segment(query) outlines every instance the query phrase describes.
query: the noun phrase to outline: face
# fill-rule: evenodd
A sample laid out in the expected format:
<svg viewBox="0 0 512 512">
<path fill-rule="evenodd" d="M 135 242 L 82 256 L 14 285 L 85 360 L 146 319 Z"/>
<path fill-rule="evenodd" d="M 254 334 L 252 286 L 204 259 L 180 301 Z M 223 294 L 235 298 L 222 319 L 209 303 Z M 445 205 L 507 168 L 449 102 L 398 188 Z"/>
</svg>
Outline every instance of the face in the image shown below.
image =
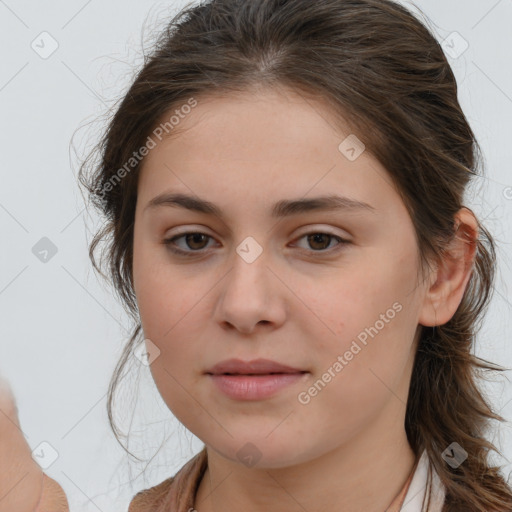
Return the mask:
<svg viewBox="0 0 512 512">
<path fill-rule="evenodd" d="M 418 280 L 418 251 L 412 222 L 386 170 L 367 152 L 353 146 L 350 130 L 336 122 L 325 105 L 285 90 L 202 100 L 180 121 L 178 134 L 159 142 L 147 155 L 139 178 L 134 233 L 133 276 L 142 325 L 149 353 L 159 354 L 149 366 L 161 396 L 176 417 L 211 449 L 235 462 L 248 450 L 257 456 L 262 467 L 282 467 L 312 459 L 349 444 L 357 437 L 373 435 L 401 425 L 397 420 L 404 411 L 425 288 Z M 264 358 L 298 370 L 292 376 L 213 377 L 209 372 L 215 364 L 233 358 L 245 361 Z M 182 194 L 213 205 L 218 211 L 195 210 L 191 202 L 151 201 L 162 194 Z M 328 197 L 349 198 L 328 208 L 312 198 Z"/>
</svg>

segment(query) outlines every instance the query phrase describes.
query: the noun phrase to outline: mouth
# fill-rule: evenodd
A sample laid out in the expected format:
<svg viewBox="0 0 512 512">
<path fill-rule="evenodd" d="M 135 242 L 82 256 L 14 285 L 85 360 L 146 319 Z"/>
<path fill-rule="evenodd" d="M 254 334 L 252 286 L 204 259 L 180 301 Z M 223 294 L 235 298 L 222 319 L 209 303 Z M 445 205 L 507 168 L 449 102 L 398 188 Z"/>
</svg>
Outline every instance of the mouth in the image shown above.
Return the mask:
<svg viewBox="0 0 512 512">
<path fill-rule="evenodd" d="M 300 372 L 296 373 L 280 373 L 258 374 L 211 374 L 208 376 L 217 391 L 220 391 L 225 397 L 239 402 L 244 401 L 260 401 L 271 398 L 275 396 L 282 396 L 286 390 L 290 391 L 294 386 L 298 386 L 302 382 L 304 386 L 305 376 L 310 372 Z"/>
<path fill-rule="evenodd" d="M 300 383 L 304 383 L 310 373 L 308 370 L 283 364 L 273 360 L 261 358 L 249 361 L 244 361 L 240 359 L 231 359 L 222 361 L 205 372 L 217 391 L 221 392 L 225 397 L 237 401 L 259 401 L 279 396 L 287 390 L 289 391 Z"/>
<path fill-rule="evenodd" d="M 306 370 L 286 365 L 272 360 L 262 358 L 249 361 L 244 361 L 240 359 L 231 359 L 220 362 L 204 373 L 211 375 L 249 376 L 274 375 L 297 374 L 309 373 Z"/>
<path fill-rule="evenodd" d="M 218 373 L 211 373 L 207 372 L 208 375 L 215 375 L 222 376 L 222 375 L 229 376 L 249 376 L 256 377 L 260 376 L 277 375 L 290 375 L 308 373 L 307 371 L 298 371 L 294 372 L 279 372 L 257 373 L 234 373 L 230 372 Z"/>
</svg>

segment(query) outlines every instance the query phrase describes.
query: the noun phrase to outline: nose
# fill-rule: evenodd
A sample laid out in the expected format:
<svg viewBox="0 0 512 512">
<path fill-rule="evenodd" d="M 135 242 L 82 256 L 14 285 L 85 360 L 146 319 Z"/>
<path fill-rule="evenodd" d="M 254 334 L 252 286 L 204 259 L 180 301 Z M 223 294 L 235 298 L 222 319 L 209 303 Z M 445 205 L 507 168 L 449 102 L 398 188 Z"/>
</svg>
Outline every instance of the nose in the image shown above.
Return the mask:
<svg viewBox="0 0 512 512">
<path fill-rule="evenodd" d="M 249 262 L 235 253 L 233 266 L 221 282 L 219 295 L 217 299 L 215 314 L 216 319 L 223 329 L 235 329 L 242 333 L 247 334 L 253 333 L 259 325 L 267 329 L 275 329 L 284 323 L 286 314 L 286 287 L 279 278 L 274 270 L 268 266 L 268 260 L 264 251 L 255 261 Z"/>
</svg>

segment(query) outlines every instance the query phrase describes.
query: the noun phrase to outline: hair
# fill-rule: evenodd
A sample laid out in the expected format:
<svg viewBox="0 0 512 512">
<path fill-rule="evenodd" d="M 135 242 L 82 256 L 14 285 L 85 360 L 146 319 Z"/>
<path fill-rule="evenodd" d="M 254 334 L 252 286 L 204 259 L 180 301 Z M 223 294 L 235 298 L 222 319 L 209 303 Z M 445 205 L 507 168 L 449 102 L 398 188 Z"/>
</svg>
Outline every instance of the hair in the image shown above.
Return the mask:
<svg viewBox="0 0 512 512">
<path fill-rule="evenodd" d="M 133 161 L 134 152 L 145 145 L 165 114 L 190 102 L 191 98 L 238 93 L 252 94 L 256 89 L 283 87 L 329 104 L 338 119 L 363 141 L 367 150 L 386 168 L 412 219 L 416 233 L 421 273 L 442 255 L 456 235 L 455 215 L 463 205 L 464 194 L 473 177 L 483 175 L 481 151 L 458 101 L 456 79 L 436 37 L 410 10 L 388 0 L 212 0 L 183 8 L 160 35 L 111 119 L 93 153 L 99 156 L 93 164 L 90 154 L 80 168 L 79 179 L 88 191 L 91 202 L 107 220 L 91 242 L 88 252 L 95 270 L 112 282 L 116 292 L 133 319 L 133 330 L 110 382 L 107 408 L 110 424 L 119 442 L 113 412 L 115 392 L 142 332 L 132 280 L 133 233 L 138 177 L 144 159 Z M 503 369 L 471 354 L 483 315 L 491 299 L 495 277 L 496 242 L 479 220 L 474 265 L 458 310 L 446 324 L 433 327 L 421 327 L 406 409 L 405 428 L 410 446 L 418 458 L 425 449 L 447 492 L 443 511 L 511 511 L 512 492 L 497 468 L 490 463 L 491 452 L 499 452 L 485 436 L 493 420 L 504 421 L 491 407 L 477 383 L 488 372 Z M 469 457 L 455 469 L 445 463 L 441 453 L 453 442 L 460 443 Z M 98 266 L 95 251 L 102 240 L 108 244 Z M 104 256 L 107 260 L 108 277 L 102 271 Z"/>
</svg>

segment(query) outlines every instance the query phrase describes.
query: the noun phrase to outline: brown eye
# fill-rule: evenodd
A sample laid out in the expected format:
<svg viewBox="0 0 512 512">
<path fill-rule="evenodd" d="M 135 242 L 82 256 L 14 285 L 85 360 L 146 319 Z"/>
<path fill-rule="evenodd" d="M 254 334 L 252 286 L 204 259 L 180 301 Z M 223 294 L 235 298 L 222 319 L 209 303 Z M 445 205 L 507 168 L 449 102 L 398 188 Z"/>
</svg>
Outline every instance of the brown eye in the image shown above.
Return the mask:
<svg viewBox="0 0 512 512">
<path fill-rule="evenodd" d="M 191 233 L 185 235 L 185 242 L 189 248 L 199 250 L 197 249 L 202 249 L 205 247 L 204 243 L 207 238 L 209 238 L 207 235 L 199 233 Z"/>
<path fill-rule="evenodd" d="M 327 249 L 333 236 L 325 233 L 317 233 L 313 234 L 307 235 L 308 242 L 314 250 L 322 250 Z"/>
<path fill-rule="evenodd" d="M 162 241 L 172 253 L 182 256 L 199 256 L 205 253 L 210 239 L 214 238 L 201 232 L 187 232 Z M 329 254 L 335 251 L 343 249 L 346 245 L 350 244 L 350 242 L 330 233 L 318 232 L 311 232 L 300 237 L 299 240 L 306 239 L 308 247 L 302 248 L 310 253 L 324 253 Z M 178 240 L 185 243 L 178 244 Z M 338 243 L 332 245 L 333 240 Z"/>
<path fill-rule="evenodd" d="M 207 246 L 208 242 L 212 237 L 203 233 L 197 232 L 187 232 L 189 233 L 184 233 L 165 240 L 163 242 L 168 248 L 168 249 L 177 254 L 195 256 L 194 252 L 200 254 Z M 182 239 L 185 243 L 180 246 L 177 241 Z"/>
<path fill-rule="evenodd" d="M 306 240 L 306 247 L 302 244 L 297 244 L 303 249 L 310 253 L 315 252 L 313 253 L 329 254 L 337 250 L 341 250 L 350 243 L 349 241 L 330 233 L 322 232 L 309 232 L 298 238 L 299 241 Z M 334 244 L 331 242 L 338 242 Z"/>
</svg>

